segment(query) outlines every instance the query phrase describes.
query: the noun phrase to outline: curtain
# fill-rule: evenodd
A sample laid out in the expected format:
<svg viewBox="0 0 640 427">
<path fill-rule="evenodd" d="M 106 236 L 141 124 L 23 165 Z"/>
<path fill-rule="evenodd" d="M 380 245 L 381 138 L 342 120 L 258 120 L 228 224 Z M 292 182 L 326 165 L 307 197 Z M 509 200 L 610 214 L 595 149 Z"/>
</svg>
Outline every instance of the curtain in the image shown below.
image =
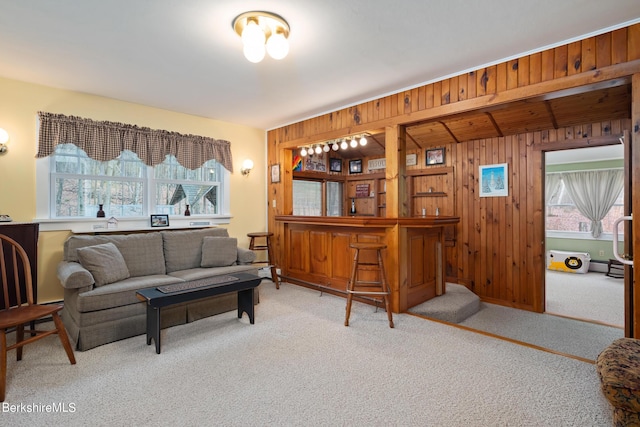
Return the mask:
<svg viewBox="0 0 640 427">
<path fill-rule="evenodd" d="M 566 188 L 580 213 L 591 220 L 591 233 L 594 238 L 599 237 L 602 232 L 602 220 L 611 208 L 622 190 L 624 185 L 624 170 L 614 169 L 612 170 L 599 170 L 576 172 L 570 172 L 562 173 L 562 178 Z"/>
<path fill-rule="evenodd" d="M 117 158 L 123 150 L 131 150 L 148 166 L 155 166 L 163 162 L 167 154 L 174 155 L 181 165 L 189 169 L 196 169 L 202 166 L 206 161 L 214 159 L 225 167 L 229 172 L 233 172 L 230 142 L 206 137 L 141 127 L 133 125 L 103 121 L 94 121 L 90 119 L 43 112 L 37 112 L 40 122 L 37 158 L 50 156 L 58 144 L 72 143 L 85 151 L 90 158 L 100 161 L 107 161 Z"/>
<path fill-rule="evenodd" d="M 559 173 L 550 173 L 545 175 L 545 201 L 547 206 L 551 198 L 557 190 L 559 186 L 561 178 Z"/>
</svg>

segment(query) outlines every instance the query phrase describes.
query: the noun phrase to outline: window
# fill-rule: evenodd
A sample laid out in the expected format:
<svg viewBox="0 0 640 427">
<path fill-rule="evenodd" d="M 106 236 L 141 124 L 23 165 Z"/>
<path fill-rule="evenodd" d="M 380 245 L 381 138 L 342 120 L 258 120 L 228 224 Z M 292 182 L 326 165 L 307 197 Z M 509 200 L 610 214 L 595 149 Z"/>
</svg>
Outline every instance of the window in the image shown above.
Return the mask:
<svg viewBox="0 0 640 427">
<path fill-rule="evenodd" d="M 342 216 L 343 183 L 334 181 L 316 181 L 293 179 L 293 215 L 306 216 Z M 323 184 L 325 187 L 326 200 L 323 200 Z M 323 206 L 325 206 L 325 211 L 323 214 Z"/>
<path fill-rule="evenodd" d="M 228 172 L 215 160 L 208 161 L 198 169 L 190 170 L 180 165 L 174 156 L 168 155 L 163 163 L 154 167 L 146 166 L 132 151 L 124 151 L 114 160 L 102 162 L 91 159 L 82 149 L 72 144 L 62 144 L 57 146 L 53 154 L 44 160 L 50 176 L 48 212 L 48 219 L 66 219 L 95 218 L 101 203 L 107 217 L 126 218 L 144 218 L 146 222 L 148 215 L 155 213 L 174 215 L 182 215 L 189 203 L 191 215 L 215 216 L 225 214 L 225 193 L 229 193 L 226 185 Z M 39 176 L 45 172 L 38 166 Z M 38 199 L 42 197 L 39 186 Z"/>
<path fill-rule="evenodd" d="M 565 187 L 564 181 L 560 180 L 556 189 L 550 197 L 547 205 L 546 216 L 546 227 L 548 231 L 564 231 L 582 233 L 589 236 L 591 221 L 579 212 Z M 612 208 L 602 220 L 603 233 L 613 233 L 613 224 L 616 219 L 624 215 L 624 189 L 619 194 Z"/>
</svg>

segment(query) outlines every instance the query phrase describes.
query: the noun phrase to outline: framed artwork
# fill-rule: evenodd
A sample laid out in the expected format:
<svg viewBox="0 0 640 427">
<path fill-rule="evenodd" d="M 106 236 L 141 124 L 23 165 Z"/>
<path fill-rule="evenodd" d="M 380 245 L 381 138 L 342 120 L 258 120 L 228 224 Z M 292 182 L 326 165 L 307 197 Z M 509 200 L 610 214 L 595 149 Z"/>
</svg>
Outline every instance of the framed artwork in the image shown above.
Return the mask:
<svg viewBox="0 0 640 427">
<path fill-rule="evenodd" d="M 305 161 L 304 170 L 308 171 L 327 172 L 327 167 L 326 165 L 328 156 L 325 152 L 310 154 L 306 156 Z"/>
<path fill-rule="evenodd" d="M 362 161 L 363 160 L 360 159 L 356 160 L 350 160 L 349 163 L 349 173 L 352 174 L 358 173 L 362 173 Z"/>
<path fill-rule="evenodd" d="M 169 225 L 169 216 L 165 214 L 152 214 L 150 217 L 150 223 L 151 227 L 168 227 Z"/>
<path fill-rule="evenodd" d="M 271 183 L 279 183 L 280 181 L 280 169 L 279 164 L 275 164 L 273 165 L 272 165 L 270 170 L 271 178 Z"/>
<path fill-rule="evenodd" d="M 333 172 L 341 172 L 342 170 L 342 159 L 336 158 L 330 158 L 330 171 Z"/>
<path fill-rule="evenodd" d="M 499 197 L 508 196 L 508 166 L 507 162 L 502 164 L 498 164 L 479 166 L 480 192 L 480 197 Z"/>
<path fill-rule="evenodd" d="M 426 150 L 426 156 L 425 154 L 426 161 L 426 165 L 433 165 L 444 164 L 445 160 L 445 147 L 440 147 L 442 148 L 430 149 Z"/>
</svg>

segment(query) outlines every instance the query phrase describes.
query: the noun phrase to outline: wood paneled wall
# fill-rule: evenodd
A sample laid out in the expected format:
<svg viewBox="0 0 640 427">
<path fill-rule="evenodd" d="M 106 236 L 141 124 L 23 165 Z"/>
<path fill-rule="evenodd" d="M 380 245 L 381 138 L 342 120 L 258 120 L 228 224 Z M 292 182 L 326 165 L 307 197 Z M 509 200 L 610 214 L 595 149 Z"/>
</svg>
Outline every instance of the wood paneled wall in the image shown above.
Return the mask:
<svg viewBox="0 0 640 427">
<path fill-rule="evenodd" d="M 454 163 L 457 186 L 455 201 L 461 221 L 456 230 L 456 246 L 448 249 L 447 261 L 457 266 L 458 281 L 466 285 L 485 300 L 505 305 L 534 310 L 541 305 L 544 297 L 540 288 L 534 285 L 542 282 L 545 261 L 544 230 L 543 158 L 545 145 L 553 144 L 554 150 L 564 141 L 575 143 L 576 139 L 582 139 L 610 135 L 620 135 L 631 126 L 630 120 L 617 120 L 608 122 L 515 135 L 499 138 L 475 140 L 452 145 L 451 156 Z M 508 163 L 509 193 L 507 197 L 479 198 L 478 166 L 497 163 Z"/>
<path fill-rule="evenodd" d="M 455 212 L 462 220 L 456 231 L 456 245 L 447 249 L 447 255 L 461 283 L 465 283 L 485 299 L 508 305 L 539 311 L 543 308 L 544 288 L 538 284 L 544 271 L 542 192 L 542 146 L 546 143 L 603 134 L 621 133 L 623 129 L 631 129 L 631 121 L 595 124 L 464 142 L 447 147 L 447 166 L 453 166 L 455 173 Z M 269 229 L 275 233 L 276 263 L 279 259 L 282 231 L 274 220 L 275 215 L 292 215 L 291 196 L 291 148 L 376 129 L 400 129 L 420 121 L 504 104 L 560 91 L 567 91 L 620 78 L 631 80 L 630 76 L 640 72 L 640 24 L 575 42 L 364 103 L 269 131 L 267 136 L 269 164 L 282 164 L 282 179 L 280 183 L 269 185 Z M 509 163 L 510 195 L 505 198 L 478 198 L 476 178 L 479 164 Z"/>
</svg>

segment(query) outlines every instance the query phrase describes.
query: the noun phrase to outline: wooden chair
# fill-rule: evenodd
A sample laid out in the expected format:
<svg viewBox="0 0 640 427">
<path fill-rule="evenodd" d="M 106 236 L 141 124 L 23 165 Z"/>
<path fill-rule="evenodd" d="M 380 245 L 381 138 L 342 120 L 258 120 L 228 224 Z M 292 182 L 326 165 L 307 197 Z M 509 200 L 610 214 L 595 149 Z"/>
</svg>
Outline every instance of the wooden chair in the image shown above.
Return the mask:
<svg viewBox="0 0 640 427">
<path fill-rule="evenodd" d="M 24 249 L 14 240 L 7 236 L 0 234 L 0 277 L 3 291 L 0 312 L 0 402 L 5 400 L 7 369 L 7 352 L 16 348 L 18 362 L 22 359 L 22 347 L 28 344 L 52 334 L 58 334 L 71 364 L 77 363 L 66 331 L 58 313 L 64 307 L 60 305 L 38 305 L 33 303 L 32 280 L 30 262 Z M 52 316 L 56 328 L 52 330 L 41 331 L 34 329 L 35 321 Z M 7 333 L 15 327 L 16 337 L 16 343 L 7 347 Z M 28 331 L 30 336 L 25 340 L 24 325 L 31 322 L 32 328 Z M 20 278 L 25 283 L 26 301 L 20 291 Z M 9 282 L 13 276 L 13 283 Z"/>
</svg>

